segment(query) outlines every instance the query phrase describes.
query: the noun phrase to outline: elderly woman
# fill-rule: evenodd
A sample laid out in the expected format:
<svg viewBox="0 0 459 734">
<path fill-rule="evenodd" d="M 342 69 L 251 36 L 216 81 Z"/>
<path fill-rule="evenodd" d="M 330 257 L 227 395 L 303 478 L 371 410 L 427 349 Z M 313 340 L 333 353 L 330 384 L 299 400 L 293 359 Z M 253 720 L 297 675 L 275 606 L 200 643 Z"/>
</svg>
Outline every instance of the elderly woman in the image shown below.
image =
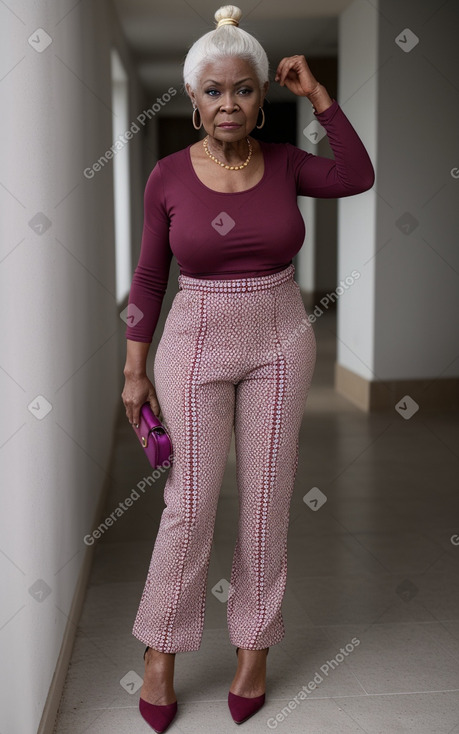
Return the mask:
<svg viewBox="0 0 459 734">
<path fill-rule="evenodd" d="M 241 10 L 227 5 L 215 13 L 217 28 L 195 41 L 183 64 L 186 89 L 193 104 L 192 123 L 206 132 L 204 139 L 158 161 L 146 182 L 141 252 L 128 300 L 137 316 L 126 330 L 127 353 L 123 399 L 129 421 L 137 424 L 141 405 L 148 400 L 156 416 L 162 415 L 171 437 L 175 457 L 164 490 L 165 505 L 132 634 L 145 644 L 145 675 L 139 705 L 141 714 L 157 733 L 165 730 L 178 710 L 173 684 L 175 653 L 199 650 L 204 622 L 207 578 L 218 498 L 233 431 L 235 435 L 239 516 L 227 605 L 228 638 L 237 649 L 237 670 L 227 696 L 232 719 L 240 724 L 261 708 L 265 699 L 266 660 L 269 647 L 280 642 L 285 635 L 281 606 L 286 583 L 289 507 L 297 468 L 299 431 L 316 360 L 316 343 L 294 275 L 292 259 L 304 243 L 305 225 L 297 204 L 297 195 L 331 198 L 360 194 L 374 185 L 374 170 L 362 142 L 338 104 L 312 74 L 303 55 L 281 59 L 274 80 L 312 103 L 316 117 L 326 129 L 335 160 L 312 155 L 290 144 L 263 143 L 251 137 L 251 132 L 265 123 L 263 104 L 268 88 L 268 58 L 257 40 L 238 27 Z M 172 254 L 180 267 L 179 285 L 155 355 L 153 385 L 146 373 L 146 359 L 167 285 Z"/>
</svg>

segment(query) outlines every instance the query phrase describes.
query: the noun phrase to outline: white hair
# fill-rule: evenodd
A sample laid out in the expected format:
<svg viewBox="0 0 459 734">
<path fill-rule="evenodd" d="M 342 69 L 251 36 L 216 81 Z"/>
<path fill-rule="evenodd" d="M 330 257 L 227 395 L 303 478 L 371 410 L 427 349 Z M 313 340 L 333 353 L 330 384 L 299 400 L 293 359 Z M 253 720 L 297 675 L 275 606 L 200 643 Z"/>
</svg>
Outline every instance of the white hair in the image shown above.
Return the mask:
<svg viewBox="0 0 459 734">
<path fill-rule="evenodd" d="M 251 35 L 234 24 L 225 24 L 205 34 L 196 41 L 189 50 L 185 59 L 183 70 L 184 83 L 189 85 L 194 90 L 198 87 L 199 78 L 204 66 L 208 63 L 227 57 L 233 57 L 244 58 L 253 65 L 259 82 L 260 90 L 269 79 L 269 63 L 266 53 L 260 43 Z M 217 10 L 214 17 L 217 22 L 225 18 L 233 18 L 239 22 L 243 12 L 237 7 L 232 5 L 226 5 Z"/>
</svg>

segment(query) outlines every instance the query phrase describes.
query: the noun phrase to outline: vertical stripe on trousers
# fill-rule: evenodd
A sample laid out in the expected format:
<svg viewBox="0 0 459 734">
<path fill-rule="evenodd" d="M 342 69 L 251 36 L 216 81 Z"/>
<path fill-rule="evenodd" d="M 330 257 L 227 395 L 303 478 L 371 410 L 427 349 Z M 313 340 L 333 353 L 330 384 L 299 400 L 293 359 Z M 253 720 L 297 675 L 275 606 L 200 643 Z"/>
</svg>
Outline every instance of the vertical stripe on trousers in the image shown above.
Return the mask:
<svg viewBox="0 0 459 734">
<path fill-rule="evenodd" d="M 155 357 L 154 382 L 162 412 L 172 440 L 174 456 L 164 490 L 164 508 L 132 633 L 143 643 L 164 652 L 192 651 L 200 648 L 205 618 L 207 580 L 219 494 L 234 429 L 236 456 L 236 476 L 239 505 L 237 534 L 232 564 L 225 577 L 230 578 L 227 618 L 230 641 L 241 648 L 260 649 L 277 644 L 285 634 L 281 608 L 287 577 L 287 539 L 290 503 L 298 464 L 299 432 L 315 364 L 316 343 L 294 275 L 294 265 L 268 276 L 222 280 L 198 279 L 180 275 L 179 290 L 173 301 Z"/>
</svg>

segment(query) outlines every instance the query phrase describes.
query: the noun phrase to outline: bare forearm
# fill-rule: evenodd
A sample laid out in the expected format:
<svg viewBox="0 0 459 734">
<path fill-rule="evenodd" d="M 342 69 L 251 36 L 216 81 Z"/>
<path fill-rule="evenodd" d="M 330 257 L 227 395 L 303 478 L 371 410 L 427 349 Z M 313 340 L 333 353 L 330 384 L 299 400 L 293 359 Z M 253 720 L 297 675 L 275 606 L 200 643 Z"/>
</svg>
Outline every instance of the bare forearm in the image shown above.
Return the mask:
<svg viewBox="0 0 459 734">
<path fill-rule="evenodd" d="M 146 375 L 146 366 L 147 358 L 150 346 L 150 343 L 139 342 L 128 339 L 126 341 L 127 346 L 126 353 L 126 361 L 124 369 L 124 375 L 132 377 L 141 377 Z"/>
<path fill-rule="evenodd" d="M 307 95 L 308 98 L 312 104 L 316 112 L 319 113 L 323 112 L 331 106 L 333 102 L 325 87 L 320 83 L 317 88 L 311 94 Z"/>
</svg>

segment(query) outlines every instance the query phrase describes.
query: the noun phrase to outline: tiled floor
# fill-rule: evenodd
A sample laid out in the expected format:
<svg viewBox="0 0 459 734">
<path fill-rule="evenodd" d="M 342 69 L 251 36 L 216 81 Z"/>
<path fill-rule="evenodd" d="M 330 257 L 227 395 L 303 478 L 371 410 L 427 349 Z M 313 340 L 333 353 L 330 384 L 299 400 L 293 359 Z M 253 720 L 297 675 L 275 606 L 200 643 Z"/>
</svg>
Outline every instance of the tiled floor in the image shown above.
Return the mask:
<svg viewBox="0 0 459 734">
<path fill-rule="evenodd" d="M 366 415 L 332 391 L 336 315 L 326 312 L 315 324 L 318 347 L 316 371 L 303 422 L 300 459 L 291 513 L 288 584 L 283 607 L 287 633 L 282 643 L 270 649 L 266 706 L 243 726 L 244 731 L 322 734 L 403 734 L 459 734 L 459 546 L 450 541 L 459 531 L 459 500 L 458 485 L 459 429 L 454 417 L 419 411 L 408 421 L 395 412 Z M 162 509 L 164 476 L 100 539 L 55 730 L 56 734 L 110 734 L 152 731 L 138 714 L 138 690 L 143 672 L 143 645 L 130 635 Z M 237 665 L 234 649 L 228 642 L 225 605 L 210 590 L 221 578 L 229 578 L 237 515 L 234 445 L 232 446 L 221 491 L 210 570 L 204 638 L 199 652 L 177 654 L 175 686 L 180 708 L 169 732 L 236 732 L 227 707 L 227 691 Z M 124 418 L 118 425 L 118 444 L 107 511 L 111 511 L 150 470 Z M 312 487 L 319 487 L 328 500 L 315 512 L 302 499 Z M 308 696 L 285 708 L 304 686 Z M 127 689 L 119 683 L 126 675 Z"/>
</svg>

